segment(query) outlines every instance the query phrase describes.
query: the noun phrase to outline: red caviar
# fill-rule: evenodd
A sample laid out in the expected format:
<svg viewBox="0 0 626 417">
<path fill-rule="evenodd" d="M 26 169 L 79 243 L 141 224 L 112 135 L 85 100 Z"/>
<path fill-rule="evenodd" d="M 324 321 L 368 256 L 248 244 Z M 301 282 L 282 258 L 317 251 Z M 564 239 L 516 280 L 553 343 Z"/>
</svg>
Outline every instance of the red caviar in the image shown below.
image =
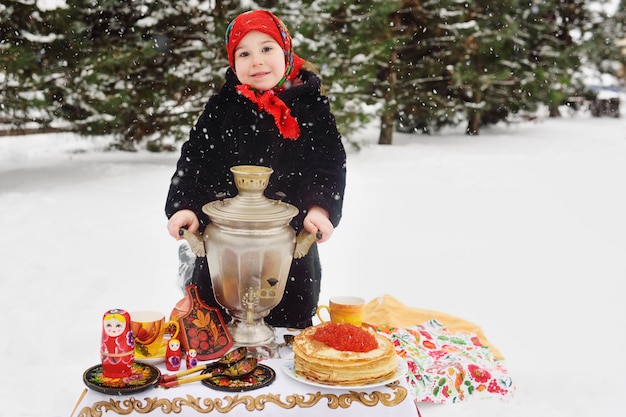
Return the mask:
<svg viewBox="0 0 626 417">
<path fill-rule="evenodd" d="M 366 352 L 376 349 L 378 344 L 375 338 L 371 333 L 364 329 L 351 324 L 345 323 L 340 324 L 336 323 L 330 323 L 318 328 L 312 336 L 313 339 L 321 342 L 337 350 L 343 351 Z"/>
</svg>

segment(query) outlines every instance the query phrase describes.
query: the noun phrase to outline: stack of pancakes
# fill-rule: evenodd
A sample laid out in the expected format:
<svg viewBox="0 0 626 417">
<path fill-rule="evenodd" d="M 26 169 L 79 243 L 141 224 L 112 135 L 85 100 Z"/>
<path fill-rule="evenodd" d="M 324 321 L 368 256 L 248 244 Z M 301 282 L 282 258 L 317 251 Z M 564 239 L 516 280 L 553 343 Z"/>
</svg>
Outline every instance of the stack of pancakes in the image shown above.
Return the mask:
<svg viewBox="0 0 626 417">
<path fill-rule="evenodd" d="M 331 385 L 366 385 L 387 380 L 393 377 L 397 370 L 398 360 L 394 347 L 390 341 L 381 335 L 371 332 L 378 344 L 375 349 L 365 352 L 358 352 L 346 350 L 338 350 L 314 339 L 313 336 L 317 329 L 329 324 L 324 323 L 305 329 L 296 336 L 293 343 L 294 359 L 294 367 L 297 374 L 315 382 Z"/>
</svg>

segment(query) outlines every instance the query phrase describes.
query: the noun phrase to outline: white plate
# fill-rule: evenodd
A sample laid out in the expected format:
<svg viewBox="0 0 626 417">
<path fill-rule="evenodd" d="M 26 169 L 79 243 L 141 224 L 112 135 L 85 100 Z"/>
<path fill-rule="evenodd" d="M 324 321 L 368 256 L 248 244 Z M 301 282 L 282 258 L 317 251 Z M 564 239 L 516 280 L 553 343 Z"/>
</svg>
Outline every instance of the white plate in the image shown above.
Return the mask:
<svg viewBox="0 0 626 417">
<path fill-rule="evenodd" d="M 369 384 L 359 385 L 322 384 L 308 379 L 303 376 L 299 375 L 295 372 L 293 355 L 290 355 L 290 357 L 286 358 L 281 365 L 283 372 L 288 376 L 297 381 L 316 387 L 330 389 L 367 389 L 382 386 L 388 384 L 406 376 L 408 369 L 407 362 L 398 356 L 398 366 L 395 374 L 389 379 Z"/>
</svg>

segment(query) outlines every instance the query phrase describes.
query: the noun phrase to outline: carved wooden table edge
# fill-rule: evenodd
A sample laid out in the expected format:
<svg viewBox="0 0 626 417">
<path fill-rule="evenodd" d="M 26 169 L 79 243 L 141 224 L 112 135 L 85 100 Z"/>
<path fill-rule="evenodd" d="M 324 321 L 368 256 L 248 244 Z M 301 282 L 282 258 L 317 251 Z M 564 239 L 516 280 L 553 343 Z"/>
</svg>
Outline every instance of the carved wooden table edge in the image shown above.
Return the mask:
<svg viewBox="0 0 626 417">
<path fill-rule="evenodd" d="M 106 413 L 114 413 L 118 415 L 129 415 L 134 412 L 141 414 L 148 414 L 157 410 L 164 414 L 180 414 L 186 407 L 203 414 L 214 413 L 227 413 L 238 407 L 243 407 L 248 411 L 263 411 L 268 403 L 284 409 L 301 408 L 312 408 L 324 400 L 329 409 L 348 408 L 354 403 L 358 403 L 368 407 L 383 405 L 389 407 L 397 406 L 405 400 L 408 394 L 407 389 L 400 385 L 399 380 L 386 385 L 392 392 L 383 392 L 376 390 L 371 392 L 347 391 L 339 393 L 319 392 L 287 395 L 268 393 L 255 396 L 249 395 L 227 395 L 221 398 L 203 398 L 190 395 L 170 399 L 146 396 L 143 400 L 133 397 L 117 399 L 113 396 L 107 401 L 97 401 L 93 405 L 81 408 L 76 417 L 101 417 Z"/>
</svg>

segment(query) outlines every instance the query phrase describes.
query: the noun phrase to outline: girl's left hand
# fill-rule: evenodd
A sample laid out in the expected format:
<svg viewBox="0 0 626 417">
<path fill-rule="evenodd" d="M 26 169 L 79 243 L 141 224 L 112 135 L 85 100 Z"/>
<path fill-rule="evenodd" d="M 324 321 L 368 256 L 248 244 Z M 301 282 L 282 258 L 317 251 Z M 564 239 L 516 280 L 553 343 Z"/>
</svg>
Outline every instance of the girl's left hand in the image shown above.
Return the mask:
<svg viewBox="0 0 626 417">
<path fill-rule="evenodd" d="M 314 206 L 309 209 L 303 223 L 304 228 L 310 233 L 314 235 L 320 232 L 322 237 L 317 240 L 318 243 L 322 243 L 330 239 L 334 231 L 334 227 L 330 221 L 328 213 L 326 210 L 318 206 Z"/>
</svg>

